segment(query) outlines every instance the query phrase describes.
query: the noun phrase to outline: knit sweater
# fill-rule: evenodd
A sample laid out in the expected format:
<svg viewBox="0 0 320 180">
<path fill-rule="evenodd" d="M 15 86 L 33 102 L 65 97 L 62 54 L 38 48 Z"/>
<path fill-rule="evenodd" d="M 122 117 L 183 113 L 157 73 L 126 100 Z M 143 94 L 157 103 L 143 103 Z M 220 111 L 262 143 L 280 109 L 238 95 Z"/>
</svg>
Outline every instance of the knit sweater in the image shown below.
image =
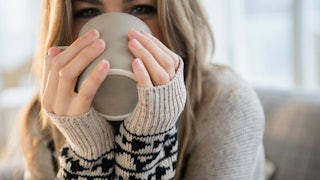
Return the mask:
<svg viewBox="0 0 320 180">
<path fill-rule="evenodd" d="M 230 69 L 224 66 L 215 65 L 207 67 L 203 74 L 202 87 L 202 96 L 200 108 L 196 112 L 196 123 L 194 129 L 198 130 L 188 147 L 185 156 L 186 162 L 184 165 L 185 169 L 182 179 L 187 180 L 201 179 L 202 180 L 210 179 L 225 180 L 233 179 L 240 180 L 264 180 L 264 170 L 265 158 L 263 142 L 264 126 L 265 128 L 264 113 L 261 104 L 254 90 L 234 72 Z"/>
<path fill-rule="evenodd" d="M 52 169 L 45 171 L 42 178 L 51 179 L 55 178 L 60 179 L 174 179 L 178 149 L 177 126 L 184 121 L 176 122 L 184 106 L 186 96 L 183 80 L 183 69 L 181 64 L 173 81 L 166 85 L 152 88 L 138 88 L 139 96 L 139 102 L 132 115 L 121 123 L 119 129 L 114 129 L 110 123 L 97 114 L 92 107 L 88 113 L 79 116 L 67 117 L 48 114 L 54 123 L 66 138 L 66 144 L 61 150 L 59 158 L 60 168 L 56 176 L 51 161 L 46 162 L 46 167 Z M 264 128 L 264 118 L 261 106 L 255 93 L 250 86 L 243 81 L 229 69 L 218 66 L 210 66 L 203 72 L 202 95 L 200 106 L 196 112 L 196 124 L 193 128 L 197 130 L 187 148 L 187 152 L 183 156 L 185 160 L 181 179 L 263 179 L 264 155 L 264 150 L 262 141 Z M 41 161 L 41 159 L 50 159 L 52 153 L 47 145 L 51 140 L 41 142 L 37 151 L 42 152 L 34 161 Z M 34 178 L 33 174 L 26 171 L 26 178 Z"/>
</svg>

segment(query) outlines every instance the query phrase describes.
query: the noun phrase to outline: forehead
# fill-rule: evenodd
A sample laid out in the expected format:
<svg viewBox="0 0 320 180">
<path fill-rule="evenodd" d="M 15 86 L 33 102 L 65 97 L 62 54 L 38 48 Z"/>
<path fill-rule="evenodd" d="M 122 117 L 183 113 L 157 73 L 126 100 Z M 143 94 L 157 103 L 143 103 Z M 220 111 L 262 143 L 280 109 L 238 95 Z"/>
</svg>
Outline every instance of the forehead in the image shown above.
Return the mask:
<svg viewBox="0 0 320 180">
<path fill-rule="evenodd" d="M 109 3 L 116 2 L 131 2 L 138 1 L 136 0 L 72 0 L 72 2 L 84 2 L 92 4 L 102 4 L 106 2 L 111 2 Z M 146 1 L 146 0 L 137 0 L 140 1 L 141 2 Z"/>
<path fill-rule="evenodd" d="M 102 4 L 102 1 L 104 0 L 72 0 L 73 4 L 75 2 L 81 2 L 93 4 Z"/>
</svg>

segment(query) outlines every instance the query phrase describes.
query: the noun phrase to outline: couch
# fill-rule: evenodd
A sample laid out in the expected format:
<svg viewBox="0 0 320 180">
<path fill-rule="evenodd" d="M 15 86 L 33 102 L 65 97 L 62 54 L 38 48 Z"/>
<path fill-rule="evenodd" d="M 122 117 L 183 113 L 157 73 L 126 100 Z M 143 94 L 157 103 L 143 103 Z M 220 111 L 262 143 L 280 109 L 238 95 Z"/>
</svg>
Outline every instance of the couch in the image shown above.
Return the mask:
<svg viewBox="0 0 320 180">
<path fill-rule="evenodd" d="M 264 140 L 266 156 L 273 164 L 275 167 L 275 171 L 270 179 L 275 180 L 316 180 L 320 179 L 320 92 L 306 92 L 287 90 L 255 89 L 257 92 L 265 112 L 266 124 Z"/>
</svg>

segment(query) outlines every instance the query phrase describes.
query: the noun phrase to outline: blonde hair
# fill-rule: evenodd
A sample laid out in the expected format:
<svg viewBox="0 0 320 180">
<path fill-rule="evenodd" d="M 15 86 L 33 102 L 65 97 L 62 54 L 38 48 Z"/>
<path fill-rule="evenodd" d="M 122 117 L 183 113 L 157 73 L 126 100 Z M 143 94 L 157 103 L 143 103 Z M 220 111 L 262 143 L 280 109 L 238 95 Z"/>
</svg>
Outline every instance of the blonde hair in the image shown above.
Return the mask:
<svg viewBox="0 0 320 180">
<path fill-rule="evenodd" d="M 178 180 L 181 176 L 188 145 L 197 130 L 193 128 L 196 121 L 196 111 L 202 94 L 202 80 L 201 76 L 204 64 L 208 54 L 213 54 L 214 44 L 213 36 L 208 22 L 199 0 L 158 0 L 158 15 L 160 27 L 164 37 L 166 45 L 173 51 L 182 57 L 185 63 L 184 73 L 186 86 L 188 94 L 186 106 L 179 120 L 179 150 L 176 176 Z M 61 1 L 51 0 L 46 0 L 43 2 L 42 15 L 43 19 L 40 28 L 40 36 L 34 60 L 34 70 L 40 83 L 42 80 L 41 74 L 45 54 L 49 47 L 56 46 L 70 45 L 73 39 L 72 30 L 72 0 Z M 22 129 L 22 144 L 23 150 L 26 156 L 27 165 L 29 165 L 29 170 L 37 164 L 32 161 L 35 154 L 34 149 L 37 143 L 42 140 L 38 134 L 34 134 L 28 133 L 34 121 L 38 121 L 40 130 L 44 131 L 49 129 L 53 138 L 56 149 L 60 149 L 64 142 L 64 138 L 54 126 L 50 122 L 46 116 L 41 113 L 40 98 L 38 94 L 26 109 Z"/>
</svg>

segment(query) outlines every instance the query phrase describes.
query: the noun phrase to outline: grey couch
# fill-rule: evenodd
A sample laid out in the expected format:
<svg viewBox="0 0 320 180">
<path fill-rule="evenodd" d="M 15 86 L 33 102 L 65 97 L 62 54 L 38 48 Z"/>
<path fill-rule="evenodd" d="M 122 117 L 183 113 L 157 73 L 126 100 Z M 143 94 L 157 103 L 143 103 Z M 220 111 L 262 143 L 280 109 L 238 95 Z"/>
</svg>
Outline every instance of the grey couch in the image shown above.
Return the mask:
<svg viewBox="0 0 320 180">
<path fill-rule="evenodd" d="M 316 180 L 320 179 L 320 93 L 310 93 L 294 91 L 266 90 L 268 89 L 257 89 L 257 92 L 263 106 L 265 112 L 266 122 L 266 126 L 264 139 L 266 154 L 267 158 L 273 162 L 276 168 L 274 175 L 272 176 L 272 180 Z"/>
</svg>

